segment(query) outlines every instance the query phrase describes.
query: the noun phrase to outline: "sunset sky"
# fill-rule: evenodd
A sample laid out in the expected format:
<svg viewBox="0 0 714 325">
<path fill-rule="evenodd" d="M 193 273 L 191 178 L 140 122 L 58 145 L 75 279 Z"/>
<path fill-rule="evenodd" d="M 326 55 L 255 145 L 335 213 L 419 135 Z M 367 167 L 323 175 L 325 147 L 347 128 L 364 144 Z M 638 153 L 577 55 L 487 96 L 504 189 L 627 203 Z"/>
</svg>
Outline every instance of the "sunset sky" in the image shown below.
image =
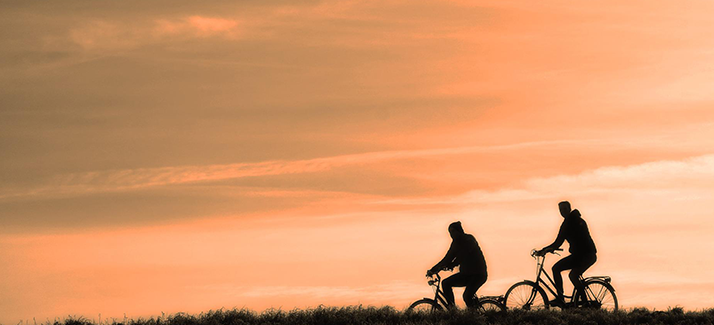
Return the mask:
<svg viewBox="0 0 714 325">
<path fill-rule="evenodd" d="M 598 261 L 586 274 L 612 276 L 622 308 L 680 306 L 692 310 L 714 307 L 714 240 L 714 2 L 708 1 L 283 1 L 16 1 L 0 3 L 0 315 L 2 324 L 78 315 L 94 320 L 202 311 L 221 308 L 282 309 L 363 304 L 401 308 L 431 293 L 423 274 L 444 255 L 450 242 L 446 226 L 457 219 L 479 241 L 489 265 L 489 279 L 480 294 L 502 295 L 512 283 L 535 276 L 530 250 L 552 243 L 561 220 L 556 203 L 567 199 L 583 213 L 599 250 Z"/>
</svg>

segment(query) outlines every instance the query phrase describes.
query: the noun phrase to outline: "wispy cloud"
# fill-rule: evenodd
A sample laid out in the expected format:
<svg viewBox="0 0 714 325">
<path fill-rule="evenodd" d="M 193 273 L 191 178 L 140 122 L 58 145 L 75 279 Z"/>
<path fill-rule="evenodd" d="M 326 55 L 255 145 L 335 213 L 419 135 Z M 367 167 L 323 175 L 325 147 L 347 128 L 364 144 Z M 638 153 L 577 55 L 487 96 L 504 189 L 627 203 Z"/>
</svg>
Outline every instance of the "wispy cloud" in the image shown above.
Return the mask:
<svg viewBox="0 0 714 325">
<path fill-rule="evenodd" d="M 161 36 L 182 34 L 191 36 L 204 37 L 220 35 L 228 37 L 235 38 L 238 34 L 239 21 L 235 19 L 229 19 L 217 17 L 208 17 L 196 15 L 174 20 L 156 20 L 154 30 L 156 35 Z"/>
<path fill-rule="evenodd" d="M 543 178 L 539 177 L 525 180 L 519 186 L 492 191 L 476 190 L 457 196 L 436 198 L 397 199 L 383 202 L 395 204 L 462 204 L 523 201 L 538 199 L 560 197 L 566 194 L 571 197 L 597 193 L 623 194 L 622 193 L 640 194 L 644 193 L 655 194 L 673 199 L 690 196 L 692 191 L 686 191 L 693 188 L 707 190 L 714 179 L 714 153 L 690 158 L 683 160 L 666 160 L 626 166 L 611 166 L 598 168 L 577 174 L 552 176 Z"/>
<path fill-rule="evenodd" d="M 430 157 L 515 150 L 532 147 L 571 145 L 601 141 L 597 140 L 572 141 L 564 140 L 562 141 L 542 141 L 490 146 L 475 146 L 413 150 L 399 150 L 362 153 L 293 161 L 269 161 L 254 163 L 245 163 L 199 166 L 183 166 L 102 171 L 72 174 L 56 177 L 50 182 L 28 189 L 4 189 L 0 194 L 0 198 L 23 196 L 64 194 L 75 195 L 98 192 L 130 190 L 151 187 L 200 182 L 205 182 L 252 177 L 321 172 L 347 166 L 370 164 L 386 161 Z"/>
<path fill-rule="evenodd" d="M 124 21 L 102 20 L 94 20 L 83 23 L 68 30 L 68 37 L 71 42 L 86 51 L 108 51 L 129 50 L 147 44 L 171 38 L 196 38 L 221 37 L 234 40 L 241 37 L 241 23 L 238 19 L 219 17 L 194 15 L 170 19 L 158 19 L 151 21 L 141 21 L 129 23 Z"/>
<path fill-rule="evenodd" d="M 69 40 L 84 50 L 88 51 L 107 50 L 121 50 L 134 47 L 141 43 L 142 36 L 141 29 L 130 25 L 125 25 L 103 20 L 95 20 L 74 28 L 69 31 Z"/>
</svg>

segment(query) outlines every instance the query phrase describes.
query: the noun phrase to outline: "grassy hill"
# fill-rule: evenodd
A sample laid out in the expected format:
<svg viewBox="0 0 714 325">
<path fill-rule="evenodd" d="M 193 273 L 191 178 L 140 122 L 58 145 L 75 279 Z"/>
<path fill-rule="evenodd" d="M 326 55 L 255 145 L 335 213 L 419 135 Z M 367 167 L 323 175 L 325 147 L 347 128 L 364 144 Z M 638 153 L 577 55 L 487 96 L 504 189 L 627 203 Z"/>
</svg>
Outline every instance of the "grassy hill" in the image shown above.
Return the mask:
<svg viewBox="0 0 714 325">
<path fill-rule="evenodd" d="M 290 311 L 274 310 L 258 313 L 245 309 L 221 310 L 205 312 L 197 315 L 177 314 L 159 318 L 108 321 L 102 324 L 125 325 L 232 325 L 313 324 L 317 325 L 338 324 L 387 324 L 391 325 L 400 324 L 418 325 L 423 324 L 466 324 L 470 325 L 487 324 L 581 324 L 603 325 L 610 324 L 714 324 L 714 309 L 692 312 L 686 312 L 679 308 L 675 308 L 665 311 L 652 311 L 642 308 L 610 313 L 602 311 L 581 309 L 575 310 L 550 310 L 529 312 L 521 311 L 509 311 L 504 313 L 490 312 L 485 314 L 463 310 L 426 314 L 408 314 L 390 307 L 326 307 L 304 310 L 294 310 Z M 56 322 L 52 325 L 96 325 L 92 321 L 79 318 Z"/>
</svg>

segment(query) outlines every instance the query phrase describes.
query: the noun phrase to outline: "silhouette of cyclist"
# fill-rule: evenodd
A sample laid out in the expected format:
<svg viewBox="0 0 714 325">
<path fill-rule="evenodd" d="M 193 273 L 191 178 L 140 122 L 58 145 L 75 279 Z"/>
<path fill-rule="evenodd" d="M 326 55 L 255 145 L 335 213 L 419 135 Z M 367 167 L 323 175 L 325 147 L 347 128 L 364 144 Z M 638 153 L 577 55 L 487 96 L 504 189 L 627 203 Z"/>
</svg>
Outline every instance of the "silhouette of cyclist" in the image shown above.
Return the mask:
<svg viewBox="0 0 714 325">
<path fill-rule="evenodd" d="M 474 236 L 465 233 L 463 229 L 460 220 L 450 224 L 448 228 L 452 241 L 449 249 L 444 258 L 426 272 L 427 277 L 446 269 L 452 269 L 457 266 L 460 266 L 460 272 L 452 275 L 442 281 L 442 288 L 449 307 L 454 309 L 455 301 L 452 287 L 466 287 L 463 294 L 463 298 L 468 308 L 472 308 L 476 306 L 478 302 L 476 295 L 477 290 L 487 281 L 487 268 L 484 256 L 479 245 Z"/>
<path fill-rule="evenodd" d="M 552 305 L 562 307 L 565 305 L 563 293 L 563 282 L 561 273 L 566 270 L 570 270 L 569 277 L 571 281 L 581 294 L 582 301 L 588 301 L 584 295 L 584 290 L 583 285 L 580 280 L 580 276 L 591 266 L 596 262 L 597 258 L 596 254 L 597 250 L 589 232 L 587 224 L 582 218 L 580 212 L 576 209 L 571 211 L 571 204 L 567 201 L 559 202 L 559 207 L 560 213 L 565 219 L 562 224 L 556 239 L 553 243 L 536 252 L 539 256 L 557 250 L 567 240 L 569 244 L 569 249 L 570 255 L 560 260 L 553 265 L 552 269 L 557 295 L 556 299 L 550 302 Z M 577 301 L 575 296 L 573 301 Z"/>
</svg>

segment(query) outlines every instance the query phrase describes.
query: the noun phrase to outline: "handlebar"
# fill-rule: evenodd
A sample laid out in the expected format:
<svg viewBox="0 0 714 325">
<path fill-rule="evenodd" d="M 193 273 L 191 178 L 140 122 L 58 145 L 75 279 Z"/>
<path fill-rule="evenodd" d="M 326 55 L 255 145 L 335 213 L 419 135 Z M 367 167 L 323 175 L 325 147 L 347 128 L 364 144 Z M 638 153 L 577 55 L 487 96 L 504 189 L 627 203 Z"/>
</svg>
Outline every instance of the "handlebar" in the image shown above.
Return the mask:
<svg viewBox="0 0 714 325">
<path fill-rule="evenodd" d="M 557 248 L 559 249 L 555 249 L 552 251 L 545 252 L 544 254 L 538 254 L 542 252 L 536 249 L 532 249 L 531 254 L 532 257 L 543 256 L 548 253 L 558 255 L 561 255 L 556 252 L 561 251 L 563 251 L 563 249 Z"/>
<path fill-rule="evenodd" d="M 428 283 L 431 286 L 438 286 L 441 280 L 441 276 L 437 273 L 433 273 L 429 278 Z"/>
</svg>

